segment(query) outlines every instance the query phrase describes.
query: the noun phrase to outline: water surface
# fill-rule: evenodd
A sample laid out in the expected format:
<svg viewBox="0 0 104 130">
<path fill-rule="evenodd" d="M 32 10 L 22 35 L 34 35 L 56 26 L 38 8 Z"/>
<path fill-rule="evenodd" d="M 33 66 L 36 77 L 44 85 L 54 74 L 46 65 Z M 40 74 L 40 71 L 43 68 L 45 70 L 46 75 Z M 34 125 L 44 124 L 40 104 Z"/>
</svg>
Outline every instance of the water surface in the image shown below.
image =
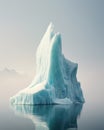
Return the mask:
<svg viewBox="0 0 104 130">
<path fill-rule="evenodd" d="M 63 105 L 47 105 L 41 106 L 43 105 L 38 106 L 24 105 L 17 105 L 11 106 L 8 104 L 7 104 L 1 108 L 0 115 L 0 130 L 104 130 L 104 114 L 103 109 L 100 105 L 92 104 L 86 102 L 84 105 L 79 104 Z"/>
</svg>

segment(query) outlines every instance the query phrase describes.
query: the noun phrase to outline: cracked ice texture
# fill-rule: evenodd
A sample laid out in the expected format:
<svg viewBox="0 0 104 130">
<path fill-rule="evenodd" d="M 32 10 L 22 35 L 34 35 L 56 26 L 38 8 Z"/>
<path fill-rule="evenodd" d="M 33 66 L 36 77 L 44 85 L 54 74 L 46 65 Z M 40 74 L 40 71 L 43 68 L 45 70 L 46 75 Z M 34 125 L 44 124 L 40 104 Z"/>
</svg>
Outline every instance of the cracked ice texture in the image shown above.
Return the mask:
<svg viewBox="0 0 104 130">
<path fill-rule="evenodd" d="M 84 100 L 83 94 L 81 89 L 80 84 L 77 80 L 76 76 L 77 72 L 78 64 L 76 63 L 74 63 L 66 59 L 62 53 L 62 46 L 61 37 L 60 33 L 54 33 L 54 26 L 51 22 L 47 30 L 42 39 L 37 49 L 36 56 L 36 75 L 34 79 L 30 85 L 25 89 L 21 91 L 14 96 L 9 99 L 11 99 L 11 103 L 16 104 L 67 104 L 79 102 L 83 104 Z"/>
</svg>

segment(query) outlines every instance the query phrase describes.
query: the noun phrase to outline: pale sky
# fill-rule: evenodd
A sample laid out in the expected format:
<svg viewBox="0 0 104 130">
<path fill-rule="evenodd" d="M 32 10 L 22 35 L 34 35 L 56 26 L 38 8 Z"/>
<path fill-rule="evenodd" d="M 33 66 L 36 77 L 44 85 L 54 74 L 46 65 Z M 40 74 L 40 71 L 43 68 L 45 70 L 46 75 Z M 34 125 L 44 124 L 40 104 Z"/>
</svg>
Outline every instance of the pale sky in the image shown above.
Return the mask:
<svg viewBox="0 0 104 130">
<path fill-rule="evenodd" d="M 15 69 L 17 71 L 22 72 L 33 75 L 35 71 L 35 55 L 36 49 L 49 23 L 52 22 L 55 26 L 55 30 L 62 34 L 62 40 L 63 52 L 66 57 L 79 64 L 78 74 L 78 78 L 82 80 L 82 84 L 86 89 L 84 83 L 89 82 L 92 80 L 99 80 L 98 84 L 100 84 L 100 80 L 103 83 L 104 67 L 104 0 L 44 0 L 46 1 L 38 0 L 0 0 L 0 70 L 6 67 L 11 69 Z"/>
<path fill-rule="evenodd" d="M 103 14 L 104 1 L 102 0 L 66 0 L 62 1 L 58 0 L 51 0 L 53 1 L 48 0 L 44 3 L 42 3 L 42 0 L 0 0 L 0 61 L 1 59 L 0 69 L 4 68 L 5 67 L 13 68 L 20 71 L 30 71 L 34 69 L 35 52 L 36 48 L 42 37 L 50 21 L 52 21 L 55 26 L 56 30 L 57 31 L 58 31 L 62 34 L 63 48 L 64 54 L 69 58 L 70 58 L 75 61 L 80 62 L 80 60 L 86 62 L 90 62 L 99 64 L 100 61 L 104 66 L 103 58 L 104 44 L 104 12 Z"/>
</svg>

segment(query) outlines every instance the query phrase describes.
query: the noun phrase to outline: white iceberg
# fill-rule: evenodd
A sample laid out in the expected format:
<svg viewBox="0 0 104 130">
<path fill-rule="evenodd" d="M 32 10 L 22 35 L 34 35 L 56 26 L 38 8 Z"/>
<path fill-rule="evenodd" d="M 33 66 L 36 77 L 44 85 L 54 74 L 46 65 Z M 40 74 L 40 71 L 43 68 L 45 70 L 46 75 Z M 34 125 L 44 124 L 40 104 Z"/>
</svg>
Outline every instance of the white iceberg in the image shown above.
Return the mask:
<svg viewBox="0 0 104 130">
<path fill-rule="evenodd" d="M 25 89 L 21 91 L 14 96 L 10 98 L 12 104 L 68 104 L 72 103 L 77 102 L 83 103 L 84 101 L 83 94 L 81 89 L 80 84 L 77 80 L 76 76 L 78 65 L 78 64 L 72 62 L 66 59 L 62 53 L 62 48 L 61 35 L 58 33 L 54 33 L 54 27 L 52 23 L 50 23 L 47 30 L 42 39 L 38 47 L 36 55 L 36 75 L 32 83 Z"/>
</svg>

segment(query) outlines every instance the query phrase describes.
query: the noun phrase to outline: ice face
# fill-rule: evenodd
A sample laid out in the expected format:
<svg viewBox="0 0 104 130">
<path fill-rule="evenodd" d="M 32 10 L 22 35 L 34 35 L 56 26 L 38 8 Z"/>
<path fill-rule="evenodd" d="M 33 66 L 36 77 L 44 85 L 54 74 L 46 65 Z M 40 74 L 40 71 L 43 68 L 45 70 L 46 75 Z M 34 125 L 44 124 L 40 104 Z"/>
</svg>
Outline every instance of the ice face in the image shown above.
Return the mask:
<svg viewBox="0 0 104 130">
<path fill-rule="evenodd" d="M 16 94 L 15 96 L 11 97 L 11 102 L 14 104 L 69 104 L 74 102 L 78 102 L 82 103 L 85 101 L 84 100 L 80 84 L 77 80 L 76 76 L 78 65 L 78 64 L 72 62 L 66 59 L 62 53 L 62 48 L 61 35 L 58 33 L 54 33 L 54 27 L 52 23 L 51 22 L 39 45 L 36 54 L 36 75 L 34 79 L 30 85 L 25 89 Z"/>
</svg>

